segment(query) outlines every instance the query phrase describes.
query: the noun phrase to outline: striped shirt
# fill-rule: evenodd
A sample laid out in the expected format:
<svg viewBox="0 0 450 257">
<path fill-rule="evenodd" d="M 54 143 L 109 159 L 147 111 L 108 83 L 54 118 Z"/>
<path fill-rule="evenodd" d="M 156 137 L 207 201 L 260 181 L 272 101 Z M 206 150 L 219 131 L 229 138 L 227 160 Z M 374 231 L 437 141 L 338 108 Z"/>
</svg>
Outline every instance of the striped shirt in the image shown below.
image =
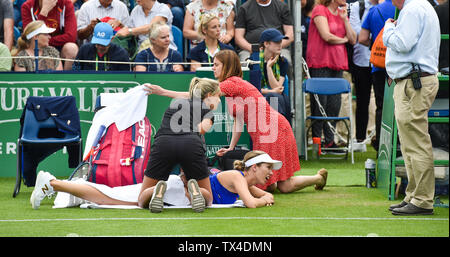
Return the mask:
<svg viewBox="0 0 450 257">
<path fill-rule="evenodd" d="M 128 24 L 129 15 L 129 11 L 125 4 L 119 0 L 113 0 L 109 6 L 105 8 L 101 5 L 99 0 L 89 0 L 82 5 L 79 11 L 77 18 L 77 31 L 86 27 L 91 23 L 91 20 L 98 18 L 100 19 L 107 16 L 119 20 L 123 24 Z"/>
</svg>

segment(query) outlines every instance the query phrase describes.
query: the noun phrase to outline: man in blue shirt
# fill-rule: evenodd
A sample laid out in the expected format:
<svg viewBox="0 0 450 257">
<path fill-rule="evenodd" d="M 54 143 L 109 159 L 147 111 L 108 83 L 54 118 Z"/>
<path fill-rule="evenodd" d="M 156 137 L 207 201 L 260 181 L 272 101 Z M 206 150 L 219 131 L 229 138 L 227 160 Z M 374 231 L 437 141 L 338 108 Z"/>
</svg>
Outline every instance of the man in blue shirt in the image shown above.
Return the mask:
<svg viewBox="0 0 450 257">
<path fill-rule="evenodd" d="M 75 60 L 83 60 L 96 61 L 94 62 L 79 62 L 75 61 L 73 65 L 73 70 L 83 70 L 106 71 L 130 71 L 130 64 L 124 64 L 108 63 L 108 61 L 125 62 L 129 62 L 129 56 L 127 51 L 122 47 L 111 42 L 114 35 L 112 27 L 107 23 L 98 23 L 95 27 L 91 43 L 82 44 Z"/>
<path fill-rule="evenodd" d="M 373 6 L 369 11 L 361 26 L 361 30 L 359 36 L 359 43 L 367 46 L 371 46 L 381 30 L 384 26 L 385 21 L 389 18 L 393 18 L 395 14 L 395 8 L 393 5 L 391 0 L 385 0 L 383 3 Z M 376 128 L 376 137 L 375 141 L 372 141 L 372 145 L 378 152 L 382 114 L 385 82 L 387 78 L 385 69 L 374 67 L 372 67 L 372 82 L 375 94 L 376 110 L 375 122 Z"/>
<path fill-rule="evenodd" d="M 434 164 L 431 141 L 428 129 L 428 112 L 436 96 L 439 85 L 437 74 L 440 43 L 440 33 L 439 20 L 436 13 L 430 3 L 426 0 L 392 0 L 394 5 L 401 10 L 397 20 L 387 19 L 383 34 L 383 43 L 387 47 L 386 56 L 386 70 L 390 78 L 396 82 L 393 95 L 395 106 L 395 113 L 402 154 L 404 158 L 408 181 L 408 185 L 405 191 L 406 195 L 402 202 L 389 208 L 394 215 L 433 215 L 433 203 L 435 187 Z"/>
</svg>

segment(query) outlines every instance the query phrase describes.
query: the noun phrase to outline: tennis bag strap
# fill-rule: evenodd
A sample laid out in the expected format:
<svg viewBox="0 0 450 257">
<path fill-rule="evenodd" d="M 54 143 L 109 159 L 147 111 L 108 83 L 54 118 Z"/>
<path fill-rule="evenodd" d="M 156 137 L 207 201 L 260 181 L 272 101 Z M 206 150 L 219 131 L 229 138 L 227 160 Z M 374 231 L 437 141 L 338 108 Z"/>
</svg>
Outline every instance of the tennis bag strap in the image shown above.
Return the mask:
<svg viewBox="0 0 450 257">
<path fill-rule="evenodd" d="M 94 154 L 92 164 L 92 171 L 88 181 L 100 184 L 104 184 L 111 187 L 122 186 L 140 183 L 143 181 L 144 171 L 147 165 L 150 153 L 151 131 L 151 125 L 147 117 L 130 127 L 120 132 L 114 123 L 109 126 L 105 134 L 101 140 L 99 150 Z"/>
</svg>

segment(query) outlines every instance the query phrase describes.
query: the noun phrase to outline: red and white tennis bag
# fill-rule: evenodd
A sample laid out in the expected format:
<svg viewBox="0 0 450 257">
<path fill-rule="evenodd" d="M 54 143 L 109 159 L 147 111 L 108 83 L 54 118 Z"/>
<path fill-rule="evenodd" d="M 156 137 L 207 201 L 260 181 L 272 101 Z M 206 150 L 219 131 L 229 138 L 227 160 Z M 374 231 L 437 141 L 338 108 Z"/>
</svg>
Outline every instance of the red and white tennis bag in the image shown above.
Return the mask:
<svg viewBox="0 0 450 257">
<path fill-rule="evenodd" d="M 119 132 L 114 122 L 107 129 L 105 134 L 100 140 L 98 149 L 93 153 L 91 173 L 88 180 L 93 183 L 102 184 L 113 187 L 142 183 L 145 169 L 147 165 L 150 153 L 151 135 L 151 125 L 147 117 L 142 120 L 137 122 L 128 128 Z"/>
</svg>

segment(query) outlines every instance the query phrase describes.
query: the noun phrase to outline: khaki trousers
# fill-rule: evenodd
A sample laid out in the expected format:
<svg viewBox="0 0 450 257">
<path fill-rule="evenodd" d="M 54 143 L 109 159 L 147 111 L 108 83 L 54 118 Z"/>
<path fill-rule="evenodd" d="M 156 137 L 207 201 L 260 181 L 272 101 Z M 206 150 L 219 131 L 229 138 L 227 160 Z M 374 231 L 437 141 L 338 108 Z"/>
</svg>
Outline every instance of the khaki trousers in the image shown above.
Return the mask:
<svg viewBox="0 0 450 257">
<path fill-rule="evenodd" d="M 418 90 L 414 89 L 411 79 L 405 79 L 398 82 L 395 86 L 393 95 L 395 106 L 395 115 L 397 123 L 399 139 L 401 144 L 401 149 L 406 168 L 408 180 L 408 184 L 404 201 L 425 209 L 432 209 L 435 189 L 434 165 L 431 140 L 428 131 L 428 112 L 434 100 L 438 90 L 439 84 L 437 76 L 421 77 L 422 88 Z"/>
</svg>

